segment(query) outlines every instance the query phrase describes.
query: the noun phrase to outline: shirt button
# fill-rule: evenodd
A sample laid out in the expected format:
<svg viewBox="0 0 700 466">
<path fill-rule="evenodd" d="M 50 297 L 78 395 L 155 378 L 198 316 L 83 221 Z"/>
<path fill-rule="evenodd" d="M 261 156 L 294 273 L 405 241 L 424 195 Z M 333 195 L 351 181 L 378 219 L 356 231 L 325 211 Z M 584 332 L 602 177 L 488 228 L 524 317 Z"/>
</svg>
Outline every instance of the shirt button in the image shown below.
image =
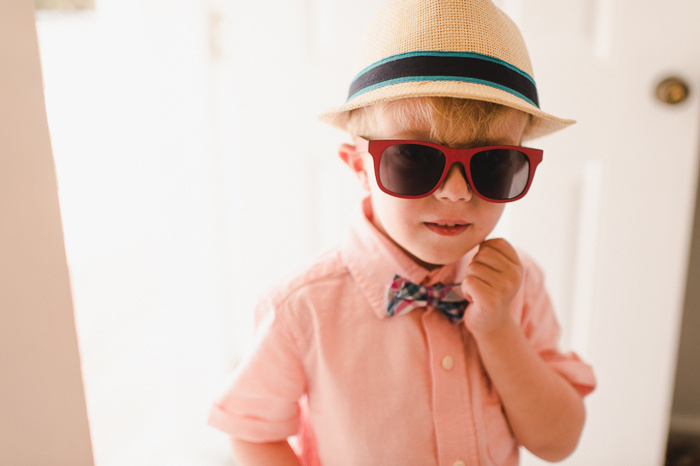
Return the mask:
<svg viewBox="0 0 700 466">
<path fill-rule="evenodd" d="M 462 461 L 457 461 L 452 465 L 455 466 L 466 466 L 466 463 Z"/>
<path fill-rule="evenodd" d="M 451 370 L 454 365 L 454 359 L 450 356 L 448 355 L 443 358 L 441 363 L 443 368 L 446 370 Z M 459 466 L 456 462 L 454 466 Z"/>
</svg>

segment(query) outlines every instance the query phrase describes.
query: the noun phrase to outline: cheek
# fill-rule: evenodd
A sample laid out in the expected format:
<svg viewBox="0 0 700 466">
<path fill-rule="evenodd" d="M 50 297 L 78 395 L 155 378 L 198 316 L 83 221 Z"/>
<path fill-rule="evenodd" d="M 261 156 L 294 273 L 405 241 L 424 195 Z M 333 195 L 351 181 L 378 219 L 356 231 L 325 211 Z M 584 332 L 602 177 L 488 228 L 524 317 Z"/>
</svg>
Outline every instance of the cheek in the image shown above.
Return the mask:
<svg viewBox="0 0 700 466">
<path fill-rule="evenodd" d="M 416 205 L 416 202 L 398 198 L 388 195 L 380 190 L 375 186 L 371 191 L 372 204 L 374 213 L 373 223 L 382 231 L 390 237 L 396 240 L 405 239 L 405 236 L 413 229 L 420 212 Z"/>
<path fill-rule="evenodd" d="M 406 211 L 397 198 L 388 195 L 375 187 L 371 192 L 375 215 L 378 219 L 387 229 L 392 230 L 397 226 L 405 222 L 407 216 L 408 216 Z"/>
<path fill-rule="evenodd" d="M 385 193 L 379 188 L 373 168 L 373 159 L 369 155 L 365 162 L 365 170 L 367 174 L 368 189 L 372 200 L 373 209 L 378 221 L 389 226 L 389 230 L 398 223 L 406 222 L 415 213 L 410 201 L 398 198 Z"/>
<path fill-rule="evenodd" d="M 505 204 L 487 203 L 489 202 L 482 201 L 482 204 L 479 209 L 480 213 L 479 217 L 481 218 L 481 226 L 485 229 L 489 230 L 486 234 L 490 233 L 490 232 L 496 225 L 500 219 L 505 208 Z"/>
</svg>

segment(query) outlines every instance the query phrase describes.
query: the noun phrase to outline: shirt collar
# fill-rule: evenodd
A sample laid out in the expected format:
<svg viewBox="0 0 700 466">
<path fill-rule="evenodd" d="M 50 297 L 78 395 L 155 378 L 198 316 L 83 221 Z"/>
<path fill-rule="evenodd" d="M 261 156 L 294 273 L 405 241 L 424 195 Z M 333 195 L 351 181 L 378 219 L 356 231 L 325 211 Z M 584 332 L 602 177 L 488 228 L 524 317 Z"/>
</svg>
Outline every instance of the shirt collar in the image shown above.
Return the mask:
<svg viewBox="0 0 700 466">
<path fill-rule="evenodd" d="M 381 318 L 386 317 L 386 298 L 387 288 L 391 283 L 395 275 L 399 275 L 417 284 L 427 285 L 460 283 L 465 277 L 467 267 L 476 252 L 476 248 L 455 263 L 446 265 L 430 271 L 417 264 L 394 243 L 374 226 L 371 221 L 373 215 L 370 199 L 366 197 L 362 203 L 362 208 L 352 223 L 341 249 L 343 262 L 369 302 L 376 315 Z"/>
</svg>

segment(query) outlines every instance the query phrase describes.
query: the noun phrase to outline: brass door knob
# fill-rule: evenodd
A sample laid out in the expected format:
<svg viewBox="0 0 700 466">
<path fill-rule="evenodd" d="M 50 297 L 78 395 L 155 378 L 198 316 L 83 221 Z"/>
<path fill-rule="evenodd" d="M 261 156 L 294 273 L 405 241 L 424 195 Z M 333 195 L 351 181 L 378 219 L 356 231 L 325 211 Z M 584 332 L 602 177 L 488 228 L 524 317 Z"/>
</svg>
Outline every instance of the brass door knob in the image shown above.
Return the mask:
<svg viewBox="0 0 700 466">
<path fill-rule="evenodd" d="M 659 83 L 656 88 L 656 98 L 663 103 L 670 105 L 676 105 L 681 103 L 688 99 L 690 91 L 689 87 L 685 81 L 678 77 L 668 77 Z"/>
</svg>

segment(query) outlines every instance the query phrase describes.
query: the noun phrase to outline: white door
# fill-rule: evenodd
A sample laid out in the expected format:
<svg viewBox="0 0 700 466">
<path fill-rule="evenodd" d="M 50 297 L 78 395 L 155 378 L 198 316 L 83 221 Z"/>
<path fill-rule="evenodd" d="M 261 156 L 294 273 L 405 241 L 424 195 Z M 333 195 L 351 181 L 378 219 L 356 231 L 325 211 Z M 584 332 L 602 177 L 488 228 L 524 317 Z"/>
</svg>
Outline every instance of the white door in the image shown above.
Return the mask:
<svg viewBox="0 0 700 466">
<path fill-rule="evenodd" d="M 585 465 L 662 465 L 667 436 L 697 180 L 699 91 L 700 87 L 700 2 L 688 0 L 645 2 L 630 0 L 524 0 L 501 2 L 503 8 L 514 14 L 530 47 L 543 108 L 580 121 L 575 127 L 535 143 L 546 150 L 533 194 L 510 212 L 509 233 L 542 261 L 566 330 L 567 342 L 593 364 L 600 385 L 587 401 L 588 420 L 579 449 L 566 463 Z M 689 100 L 677 105 L 662 104 L 655 96 L 655 87 L 665 76 L 681 76 L 690 86 Z"/>
</svg>

